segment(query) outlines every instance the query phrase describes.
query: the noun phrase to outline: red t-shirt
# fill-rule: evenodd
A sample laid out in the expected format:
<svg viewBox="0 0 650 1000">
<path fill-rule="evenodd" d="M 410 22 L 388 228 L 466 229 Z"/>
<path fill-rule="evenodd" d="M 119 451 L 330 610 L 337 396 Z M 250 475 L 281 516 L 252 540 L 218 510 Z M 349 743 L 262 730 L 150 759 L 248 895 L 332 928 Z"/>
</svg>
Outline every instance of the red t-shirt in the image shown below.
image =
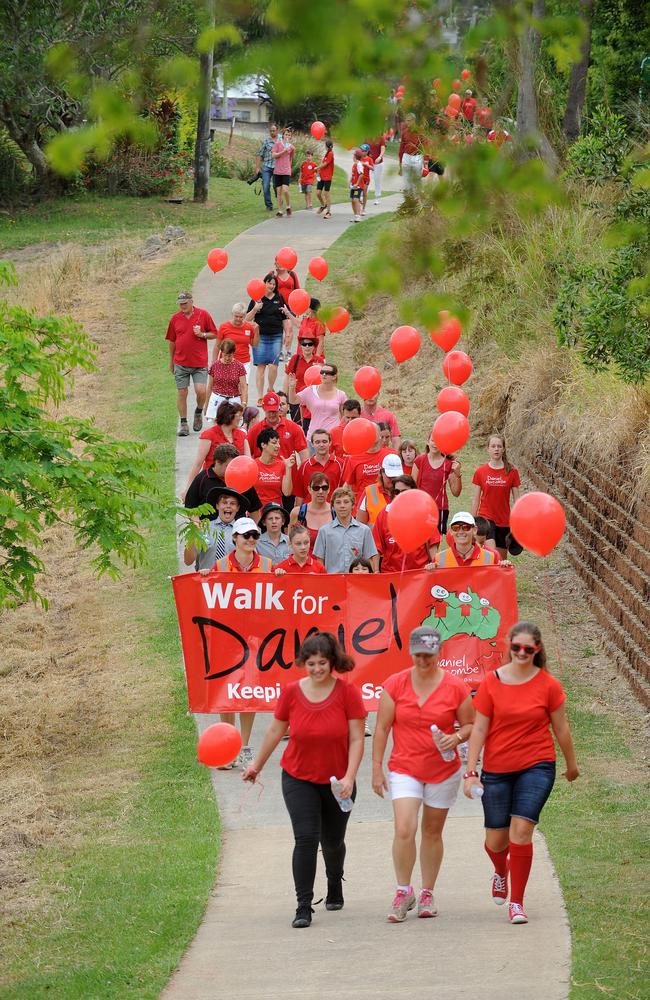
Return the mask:
<svg viewBox="0 0 650 1000">
<path fill-rule="evenodd" d="M 368 186 L 370 182 L 370 175 L 371 167 L 374 167 L 374 160 L 370 155 L 366 155 L 361 162 L 363 166 L 364 180 L 364 186 Z"/>
<path fill-rule="evenodd" d="M 306 160 L 301 164 L 300 183 L 306 185 L 313 185 L 315 180 L 316 171 L 318 166 L 316 162 L 310 160 Z"/>
<path fill-rule="evenodd" d="M 471 122 L 473 121 L 477 105 L 477 100 L 471 97 L 462 101 L 461 106 L 461 112 L 467 121 Z"/>
<path fill-rule="evenodd" d="M 255 459 L 259 470 L 259 476 L 258 480 L 255 484 L 255 488 L 262 506 L 270 502 L 282 504 L 282 482 L 285 471 L 285 462 L 279 457 L 269 465 L 263 464 L 259 458 Z"/>
<path fill-rule="evenodd" d="M 324 324 L 314 316 L 305 316 L 300 323 L 298 334 L 298 338 L 301 339 L 307 338 L 314 339 L 317 343 L 320 337 L 324 337 L 326 332 Z"/>
<path fill-rule="evenodd" d="M 285 277 L 281 277 L 276 273 L 277 285 L 277 290 L 286 304 L 288 304 L 288 298 L 292 291 L 299 287 L 299 282 L 297 276 L 294 271 L 288 271 Z"/>
<path fill-rule="evenodd" d="M 487 772 L 504 773 L 522 770 L 540 762 L 556 760 L 555 744 L 550 729 L 550 715 L 565 702 L 566 695 L 559 681 L 545 670 L 541 670 L 527 682 L 517 685 L 503 683 L 494 671 L 487 673 L 478 688 L 473 704 L 476 710 L 491 719 L 484 748 L 483 767 Z"/>
<path fill-rule="evenodd" d="M 230 339 L 236 344 L 235 359 L 246 365 L 250 360 L 250 345 L 255 333 L 254 327 L 252 323 L 246 322 L 240 327 L 235 326 L 234 324 L 228 321 L 221 324 L 218 329 L 218 340 Z"/>
<path fill-rule="evenodd" d="M 342 476 L 342 483 L 349 483 L 354 491 L 358 501 L 365 487 L 376 482 L 383 459 L 390 454 L 397 454 L 393 449 L 381 448 L 376 452 L 372 453 L 368 452 L 357 455 L 351 455 L 346 458 Z"/>
<path fill-rule="evenodd" d="M 281 767 L 289 774 L 297 779 L 322 784 L 329 784 L 331 775 L 342 779 L 348 768 L 349 734 L 349 719 L 365 719 L 366 715 L 359 688 L 337 678 L 334 688 L 324 701 L 317 703 L 310 702 L 301 689 L 299 681 L 290 683 L 281 694 L 274 713 L 276 719 L 289 722 L 291 736 L 281 760 Z"/>
<path fill-rule="evenodd" d="M 207 470 L 212 467 L 214 451 L 219 444 L 231 443 L 225 436 L 220 425 L 216 424 L 200 433 L 200 439 L 210 441 L 210 447 L 203 464 L 203 469 Z M 235 428 L 232 433 L 233 438 L 232 443 L 236 447 L 240 454 L 244 454 L 244 446 L 246 439 L 246 433 L 240 428 Z"/>
<path fill-rule="evenodd" d="M 426 453 L 416 457 L 413 467 L 418 469 L 418 487 L 431 495 L 440 510 L 449 510 L 449 503 L 446 489 L 446 485 L 452 470 L 452 461 L 446 458 L 437 469 L 432 468 Z"/>
<path fill-rule="evenodd" d="M 369 155 L 372 159 L 375 164 L 381 155 L 381 149 L 387 145 L 383 137 L 369 143 L 370 147 Z M 383 162 L 383 159 L 379 162 Z"/>
<path fill-rule="evenodd" d="M 332 180 L 334 171 L 334 155 L 332 150 L 327 150 L 324 155 L 323 160 L 319 168 L 318 172 L 321 180 Z"/>
<path fill-rule="evenodd" d="M 293 491 L 295 496 L 310 500 L 311 496 L 308 489 L 309 482 L 314 474 L 320 472 L 327 476 L 330 485 L 327 497 L 329 501 L 333 492 L 340 484 L 343 471 L 342 463 L 334 456 L 330 454 L 327 463 L 323 465 L 315 460 L 315 456 L 312 456 L 298 467 L 293 470 Z"/>
<path fill-rule="evenodd" d="M 418 706 L 418 699 L 411 682 L 411 667 L 388 677 L 383 685 L 395 704 L 395 717 L 392 728 L 393 748 L 387 766 L 392 771 L 410 776 L 427 783 L 440 783 L 458 772 L 461 762 L 456 750 L 454 760 L 444 761 L 433 740 L 430 726 L 435 723 L 444 734 L 453 732 L 458 708 L 471 694 L 465 682 L 445 671 L 442 681 L 422 705 Z"/>
<path fill-rule="evenodd" d="M 375 410 L 372 414 L 366 412 L 364 405 L 362 403 L 361 416 L 376 424 L 383 422 L 387 423 L 390 427 L 392 437 L 399 437 L 401 433 L 399 427 L 395 414 L 391 411 L 383 407 L 377 406 Z"/>
<path fill-rule="evenodd" d="M 350 179 L 350 187 L 365 187 L 366 185 L 363 163 L 355 160 L 353 164 Z"/>
<path fill-rule="evenodd" d="M 188 317 L 179 311 L 172 316 L 169 323 L 165 339 L 175 344 L 173 359 L 175 365 L 191 368 L 208 368 L 208 350 L 207 341 L 196 336 L 193 329 L 195 325 L 199 326 L 202 332 L 211 332 L 216 333 L 217 329 L 209 313 L 205 310 L 195 307 Z"/>
<path fill-rule="evenodd" d="M 300 566 L 296 561 L 293 555 L 276 565 L 275 569 L 281 568 L 288 574 L 327 574 L 327 570 L 321 562 L 314 557 L 310 555 L 307 560 L 304 566 Z"/>
<path fill-rule="evenodd" d="M 492 469 L 488 463 L 476 469 L 472 481 L 474 485 L 479 485 L 481 489 L 481 499 L 478 514 L 493 521 L 496 526 L 503 527 L 508 527 L 510 523 L 510 495 L 513 488 L 518 488 L 521 484 L 518 470 L 514 467 L 508 472 L 503 469 Z"/>
<path fill-rule="evenodd" d="M 307 448 L 307 443 L 304 433 L 299 425 L 287 418 L 283 418 L 275 428 L 280 437 L 280 456 L 287 458 L 295 452 L 299 452 Z M 248 439 L 252 456 L 256 458 L 261 454 L 261 450 L 257 447 L 257 439 L 262 429 L 270 426 L 265 418 L 252 427 L 248 434 Z"/>
<path fill-rule="evenodd" d="M 209 367 L 209 374 L 213 380 L 212 392 L 229 397 L 240 396 L 240 379 L 246 376 L 246 371 L 243 364 L 235 358 L 230 363 L 226 364 L 220 361 L 216 361 Z"/>
<path fill-rule="evenodd" d="M 342 432 L 347 423 L 342 422 L 330 430 L 331 438 L 331 451 L 339 460 L 344 461 L 345 458 L 345 454 L 342 443 Z"/>
<path fill-rule="evenodd" d="M 392 536 L 388 527 L 387 512 L 390 504 L 378 514 L 372 531 L 378 551 L 382 558 L 381 565 L 381 572 L 401 572 L 402 570 L 421 569 L 431 560 L 424 544 L 415 550 L 407 553 L 403 551 Z M 440 534 L 436 528 L 429 541 L 430 546 L 440 543 Z"/>
</svg>

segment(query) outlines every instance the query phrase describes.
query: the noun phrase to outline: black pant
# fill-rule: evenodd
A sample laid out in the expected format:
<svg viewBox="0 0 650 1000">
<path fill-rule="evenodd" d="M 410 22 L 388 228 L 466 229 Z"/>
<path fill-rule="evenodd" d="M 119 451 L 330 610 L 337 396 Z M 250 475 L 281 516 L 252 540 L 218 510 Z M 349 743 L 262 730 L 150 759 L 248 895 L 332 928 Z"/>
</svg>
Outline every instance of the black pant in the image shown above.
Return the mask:
<svg viewBox="0 0 650 1000">
<path fill-rule="evenodd" d="M 342 879 L 346 848 L 344 839 L 350 813 L 342 811 L 331 791 L 330 784 L 322 785 L 295 778 L 282 770 L 282 789 L 284 800 L 290 816 L 295 840 L 292 863 L 293 874 L 298 904 L 311 904 L 313 897 L 313 890 L 316 873 L 318 848 L 321 844 L 328 879 Z M 356 799 L 356 784 L 351 797 Z"/>
</svg>

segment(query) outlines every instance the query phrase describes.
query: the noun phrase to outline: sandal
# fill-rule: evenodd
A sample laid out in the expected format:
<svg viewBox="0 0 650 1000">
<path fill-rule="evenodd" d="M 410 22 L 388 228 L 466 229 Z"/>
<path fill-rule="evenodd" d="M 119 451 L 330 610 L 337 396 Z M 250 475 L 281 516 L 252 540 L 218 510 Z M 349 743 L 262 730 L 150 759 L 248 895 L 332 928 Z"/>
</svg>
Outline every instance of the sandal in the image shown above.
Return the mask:
<svg viewBox="0 0 650 1000">
<path fill-rule="evenodd" d="M 286 214 L 289 218 L 292 214 L 292 211 L 290 207 L 286 209 Z"/>
<path fill-rule="evenodd" d="M 333 216 L 331 216 L 331 212 L 326 212 L 323 216 L 324 219 L 329 219 Z"/>
<path fill-rule="evenodd" d="M 325 206 L 321 206 L 317 209 L 317 213 L 315 214 L 320 214 L 324 212 L 325 208 Z"/>
</svg>

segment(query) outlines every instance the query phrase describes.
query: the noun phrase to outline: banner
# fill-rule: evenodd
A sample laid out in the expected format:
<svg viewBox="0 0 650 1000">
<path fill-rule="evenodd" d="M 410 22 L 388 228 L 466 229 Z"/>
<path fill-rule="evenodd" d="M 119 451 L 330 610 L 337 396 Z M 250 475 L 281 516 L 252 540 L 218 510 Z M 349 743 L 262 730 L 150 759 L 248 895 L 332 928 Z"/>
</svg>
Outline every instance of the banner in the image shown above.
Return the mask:
<svg viewBox="0 0 650 1000">
<path fill-rule="evenodd" d="M 195 573 L 172 577 L 182 642 L 190 711 L 208 713 L 223 711 L 272 711 L 283 687 L 305 675 L 294 662 L 304 638 L 316 631 L 331 631 L 357 663 L 349 679 L 360 687 L 366 708 L 376 709 L 384 678 L 409 666 L 408 637 L 413 628 L 423 624 L 434 626 L 442 635 L 441 666 L 476 687 L 486 672 L 497 667 L 504 661 L 507 630 L 517 621 L 515 570 L 496 567 L 473 567 L 387 574 L 285 575 L 217 573 L 205 576 Z"/>
</svg>

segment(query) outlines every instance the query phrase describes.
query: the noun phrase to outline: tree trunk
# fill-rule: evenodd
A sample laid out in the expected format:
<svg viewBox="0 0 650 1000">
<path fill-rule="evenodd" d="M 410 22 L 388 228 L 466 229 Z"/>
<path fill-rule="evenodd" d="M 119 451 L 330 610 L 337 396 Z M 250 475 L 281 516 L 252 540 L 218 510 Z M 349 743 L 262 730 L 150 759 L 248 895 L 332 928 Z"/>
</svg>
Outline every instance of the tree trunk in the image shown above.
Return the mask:
<svg viewBox="0 0 650 1000">
<path fill-rule="evenodd" d="M 517 121 L 518 137 L 522 146 L 527 147 L 531 156 L 539 154 L 550 170 L 556 172 L 559 160 L 546 135 L 540 130 L 536 86 L 536 70 L 541 41 L 539 33 L 533 25 L 524 25 L 518 40 L 518 84 Z M 532 0 L 532 17 L 536 20 L 544 18 L 545 0 Z"/>
<path fill-rule="evenodd" d="M 210 114 L 214 50 L 211 46 L 209 51 L 200 55 L 200 72 L 198 113 L 195 152 L 194 190 L 193 197 L 194 202 L 205 203 L 208 198 L 210 171 Z M 213 0 L 207 0 L 207 26 L 214 27 L 215 23 L 214 5 Z"/>
<path fill-rule="evenodd" d="M 593 12 L 594 0 L 580 0 L 581 15 L 585 28 L 585 35 L 581 48 L 580 60 L 572 65 L 563 128 L 566 138 L 570 141 L 577 139 L 581 130 L 581 117 L 586 94 L 587 76 L 590 60 Z"/>
</svg>

